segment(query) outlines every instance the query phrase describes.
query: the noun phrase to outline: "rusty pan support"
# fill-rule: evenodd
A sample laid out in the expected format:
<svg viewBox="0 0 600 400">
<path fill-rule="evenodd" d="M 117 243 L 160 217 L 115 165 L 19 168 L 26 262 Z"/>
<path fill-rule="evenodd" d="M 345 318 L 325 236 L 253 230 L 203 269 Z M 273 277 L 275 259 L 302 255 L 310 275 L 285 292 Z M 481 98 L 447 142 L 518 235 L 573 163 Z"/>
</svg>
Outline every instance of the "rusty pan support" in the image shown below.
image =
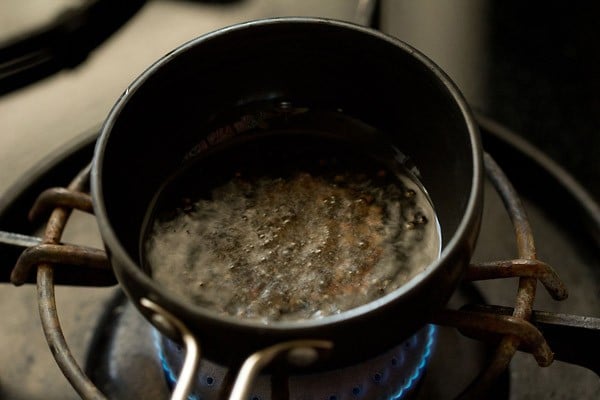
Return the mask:
<svg viewBox="0 0 600 400">
<path fill-rule="evenodd" d="M 518 289 L 512 316 L 506 316 L 466 311 L 444 310 L 434 316 L 432 322 L 457 328 L 463 331 L 489 332 L 503 335 L 488 366 L 459 396 L 460 399 L 478 399 L 485 398 L 485 392 L 508 366 L 514 354 L 520 346 L 529 347 L 540 366 L 549 366 L 553 359 L 553 354 L 546 341 L 537 328 L 529 322 L 536 293 L 537 280 L 540 279 L 552 296 L 558 300 L 564 300 L 568 295 L 566 288 L 552 268 L 543 262 L 538 261 L 532 232 L 525 210 L 516 191 L 500 168 L 487 152 L 483 158 L 487 176 L 500 196 L 512 222 L 517 244 L 518 259 L 473 265 L 467 269 L 466 280 L 476 280 L 512 277 L 519 277 Z"/>
<path fill-rule="evenodd" d="M 495 335 L 514 336 L 519 339 L 519 343 L 531 352 L 539 365 L 543 367 L 548 366 L 553 362 L 553 354 L 542 333 L 531 323 L 523 319 L 515 317 L 511 315 L 502 315 L 482 312 L 476 313 L 470 311 L 458 310 L 445 310 L 444 312 L 437 315 L 432 322 L 439 325 L 452 326 L 457 327 L 467 336 L 475 336 L 482 333 L 486 333 Z M 470 335 L 469 332 L 476 332 L 476 334 Z"/>
<path fill-rule="evenodd" d="M 88 193 L 71 190 L 64 188 L 57 187 L 48 189 L 41 193 L 36 200 L 28 216 L 30 221 L 35 221 L 57 207 L 62 207 L 68 209 L 75 209 L 89 213 L 93 213 L 93 208 L 91 195 Z"/>
<path fill-rule="evenodd" d="M 44 333 L 55 360 L 63 373 L 80 396 L 85 399 L 96 400 L 106 400 L 106 398 L 84 373 L 71 353 L 61 328 L 56 306 L 54 286 L 54 267 L 49 263 L 42 263 L 37 266 L 37 279 L 38 307 Z M 45 231 L 43 244 L 58 245 L 71 211 L 71 208 L 63 207 L 56 207 L 52 212 Z M 78 174 L 68 187 L 68 191 L 81 192 L 86 188 L 89 179 L 90 165 Z"/>
<path fill-rule="evenodd" d="M 112 276 L 112 270 L 108 261 L 106 254 L 103 250 L 81 246 L 56 244 L 41 244 L 36 246 L 28 248 L 22 253 L 11 273 L 11 282 L 16 286 L 20 286 L 26 282 L 31 270 L 39 264 L 48 263 L 55 265 L 62 264 L 76 266 L 80 268 L 88 268 L 106 271 L 106 275 Z M 90 279 L 98 279 L 96 275 L 90 274 Z"/>
<path fill-rule="evenodd" d="M 472 281 L 518 277 L 525 278 L 534 278 L 540 281 L 554 300 L 565 300 L 568 296 L 568 292 L 566 287 L 552 267 L 542 261 L 534 259 L 512 259 L 475 264 L 471 264 L 467 269 L 464 279 L 467 281 Z"/>
</svg>

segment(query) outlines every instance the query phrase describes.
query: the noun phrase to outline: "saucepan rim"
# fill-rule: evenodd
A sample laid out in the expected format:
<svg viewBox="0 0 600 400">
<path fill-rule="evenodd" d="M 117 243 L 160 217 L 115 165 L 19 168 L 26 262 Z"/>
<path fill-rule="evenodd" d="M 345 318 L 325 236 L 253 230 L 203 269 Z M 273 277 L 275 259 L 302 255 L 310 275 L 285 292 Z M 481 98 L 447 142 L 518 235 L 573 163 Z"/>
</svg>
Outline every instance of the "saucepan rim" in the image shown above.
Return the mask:
<svg viewBox="0 0 600 400">
<path fill-rule="evenodd" d="M 458 89 L 448 76 L 432 61 L 418 50 L 397 39 L 370 28 L 338 20 L 310 17 L 282 17 L 250 21 L 223 28 L 191 40 L 170 52 L 155 62 L 130 84 L 112 108 L 102 127 L 95 149 L 91 174 L 91 189 L 95 213 L 98 219 L 100 232 L 106 247 L 113 256 L 121 261 L 124 269 L 149 290 L 148 297 L 155 297 L 152 293 L 158 293 L 171 304 L 176 305 L 188 315 L 194 315 L 243 328 L 277 331 L 290 329 L 299 330 L 317 328 L 350 319 L 358 318 L 395 300 L 408 294 L 416 288 L 444 263 L 478 227 L 474 227 L 473 221 L 481 210 L 483 181 L 483 166 L 481 145 L 477 126 L 467 103 Z M 409 54 L 422 64 L 443 84 L 462 114 L 468 132 L 471 150 L 472 180 L 465 210 L 454 233 L 442 250 L 439 258 L 428 266 L 423 271 L 395 290 L 382 297 L 358 307 L 335 314 L 316 319 L 304 319 L 296 321 L 277 321 L 267 324 L 258 320 L 238 318 L 218 313 L 186 302 L 170 293 L 152 280 L 130 256 L 121 243 L 111 223 L 104 200 L 103 177 L 104 153 L 111 139 L 111 132 L 124 107 L 149 78 L 174 59 L 192 48 L 234 31 L 252 29 L 257 26 L 266 26 L 273 24 L 324 24 L 341 29 L 350 29 L 390 43 Z"/>
</svg>

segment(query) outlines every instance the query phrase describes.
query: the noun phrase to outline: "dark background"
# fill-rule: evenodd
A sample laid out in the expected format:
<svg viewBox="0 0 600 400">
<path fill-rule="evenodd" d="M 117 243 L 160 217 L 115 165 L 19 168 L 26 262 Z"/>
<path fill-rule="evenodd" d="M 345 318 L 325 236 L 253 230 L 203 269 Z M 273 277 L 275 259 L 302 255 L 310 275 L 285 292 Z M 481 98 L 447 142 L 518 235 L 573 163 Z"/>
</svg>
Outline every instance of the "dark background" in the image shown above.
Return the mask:
<svg viewBox="0 0 600 400">
<path fill-rule="evenodd" d="M 600 198 L 600 87 L 600 6 L 598 2 L 548 2 L 498 1 L 493 3 L 490 16 L 489 81 L 490 101 L 489 106 L 484 112 L 521 134 L 552 158 L 571 172 L 596 198 Z"/>
<path fill-rule="evenodd" d="M 380 28 L 417 48 L 439 65 L 455 82 L 475 110 L 495 120 L 532 143 L 574 175 L 596 199 L 600 198 L 600 164 L 597 160 L 600 150 L 600 4 L 596 2 L 572 1 L 525 1 L 461 0 L 449 2 L 432 0 L 413 2 L 402 0 L 381 0 Z"/>
</svg>

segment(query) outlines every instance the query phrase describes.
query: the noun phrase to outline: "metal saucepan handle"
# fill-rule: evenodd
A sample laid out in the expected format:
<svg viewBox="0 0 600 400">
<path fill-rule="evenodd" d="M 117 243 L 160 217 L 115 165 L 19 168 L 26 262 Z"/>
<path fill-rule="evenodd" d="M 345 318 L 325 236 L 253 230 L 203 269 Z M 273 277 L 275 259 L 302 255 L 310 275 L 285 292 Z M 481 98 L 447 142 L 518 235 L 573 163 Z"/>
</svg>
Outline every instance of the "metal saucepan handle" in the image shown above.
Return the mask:
<svg viewBox="0 0 600 400">
<path fill-rule="evenodd" d="M 284 358 L 287 364 L 294 367 L 307 367 L 313 364 L 321 358 L 321 352 L 333 349 L 333 342 L 325 340 L 298 340 L 279 343 L 256 352 L 249 356 L 241 366 L 228 400 L 243 400 L 247 399 L 255 379 L 264 368 L 276 359 Z M 185 400 L 189 396 L 196 377 L 200 359 L 200 345 L 192 333 L 182 322 L 169 312 L 157 304 L 146 298 L 141 298 L 140 304 L 153 313 L 150 318 L 159 329 L 174 338 L 178 338 L 183 342 L 185 353 L 185 360 L 170 400 Z"/>
<path fill-rule="evenodd" d="M 185 360 L 174 390 L 170 400 L 186 400 L 191 392 L 193 383 L 197 374 L 200 358 L 200 346 L 191 332 L 181 321 L 169 312 L 157 304 L 146 298 L 141 298 L 140 302 L 141 306 L 149 310 L 153 313 L 151 317 L 152 322 L 163 332 L 168 332 L 170 337 L 179 337 L 184 344 L 185 354 Z"/>
<path fill-rule="evenodd" d="M 89 286 L 109 286 L 117 283 L 106 254 L 103 250 L 77 245 L 44 243 L 42 238 L 9 232 L 0 231 L 0 283 L 10 282 L 18 286 L 27 283 L 35 283 L 35 266 L 41 263 L 52 263 L 55 267 L 55 283 L 62 285 Z"/>
<path fill-rule="evenodd" d="M 244 400 L 248 399 L 252 385 L 255 379 L 262 370 L 273 361 L 278 358 L 284 358 L 288 365 L 296 367 L 307 367 L 313 364 L 321 358 L 319 350 L 324 351 L 333 349 L 333 342 L 325 340 L 297 340 L 295 341 L 282 342 L 256 352 L 246 359 L 242 365 L 235 381 L 230 395 L 228 400 Z"/>
</svg>

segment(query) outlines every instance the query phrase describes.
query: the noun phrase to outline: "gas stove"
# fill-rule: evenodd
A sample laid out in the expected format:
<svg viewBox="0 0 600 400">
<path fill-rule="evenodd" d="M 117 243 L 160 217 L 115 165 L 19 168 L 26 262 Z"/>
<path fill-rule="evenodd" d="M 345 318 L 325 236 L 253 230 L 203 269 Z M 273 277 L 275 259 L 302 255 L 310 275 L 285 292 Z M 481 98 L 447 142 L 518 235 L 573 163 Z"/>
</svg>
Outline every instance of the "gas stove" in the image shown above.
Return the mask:
<svg viewBox="0 0 600 400">
<path fill-rule="evenodd" d="M 564 170 L 516 134 L 483 115 L 478 116 L 485 148 L 505 171 L 523 199 L 533 230 L 539 258 L 554 267 L 569 290 L 569 300 L 557 303 L 542 289 L 538 290 L 534 309 L 593 317 L 600 317 L 598 247 L 599 217 L 597 204 Z M 163 338 L 138 314 L 117 287 L 57 287 L 57 308 L 66 339 L 74 357 L 94 384 L 110 399 L 168 398 L 178 369 L 177 346 Z M 317 377 L 317 381 L 342 381 L 340 386 L 315 387 L 315 399 L 367 398 L 370 393 L 383 393 L 388 398 L 454 399 L 488 366 L 496 345 L 471 339 L 442 321 L 426 326 L 417 336 L 401 343 L 366 367 L 357 367 L 358 372 L 345 373 L 346 378 Z M 78 133 L 106 111 L 108 102 L 69 122 L 69 110 L 62 111 L 66 136 L 58 143 L 46 144 L 51 138 L 41 139 L 32 156 L 24 153 L 27 147 L 15 139 L 13 149 L 18 152 L 1 161 L 5 167 L 0 206 L 0 230 L 40 235 L 42 224 L 27 222 L 28 211 L 38 194 L 49 187 L 64 186 L 91 160 L 97 128 Z M 29 284 L 19 288 L 0 284 L 0 308 L 6 317 L 0 328 L 0 399 L 60 399 L 79 398 L 54 361 L 40 327 L 35 287 Z M 525 352 L 516 354 L 509 367 L 486 392 L 485 398 L 510 399 L 544 398 L 593 399 L 600 391 L 597 362 L 593 363 L 595 347 L 588 342 L 573 343 L 571 336 L 561 337 L 549 332 L 550 347 L 571 362 L 586 364 L 587 368 L 556 360 L 550 367 L 540 368 L 533 357 Z M 483 223 L 473 263 L 516 258 L 515 236 L 501 199 L 489 181 L 486 187 Z M 514 278 L 490 281 L 464 282 L 451 299 L 448 308 L 458 309 L 466 304 L 491 304 L 513 308 L 517 283 Z M 57 96 L 57 91 L 76 82 L 60 77 L 6 96 L 0 102 L 6 113 L 37 99 L 51 103 Z M 97 247 L 102 245 L 93 216 L 76 211 L 67 226 L 63 242 Z M 208 398 L 231 379 L 222 366 L 204 365 L 196 381 L 196 398 Z M 280 377 L 260 384 L 251 395 L 252 399 L 286 398 L 278 395 L 297 384 Z M 170 7 L 160 2 L 151 6 L 142 17 L 147 25 Z M 268 2 L 248 2 L 244 4 L 223 6 L 241 13 L 249 7 L 259 15 L 260 6 L 267 7 Z M 42 129 L 38 122 L 16 124 L 16 133 Z M 214 17 L 226 11 L 213 5 L 198 8 Z M 585 347 L 589 346 L 588 357 L 578 358 L 573 355 Z M 174 14 L 185 13 L 186 6 L 176 4 Z M 497 116 L 502 112 L 481 106 L 489 114 Z M 49 117 L 54 130 L 60 129 L 58 120 Z M 96 100 L 92 94 L 87 101 L 89 111 Z M 12 174 L 8 172 L 16 157 L 20 158 Z M 354 14 L 331 15 L 351 20 Z M 382 13 L 394 7 L 383 2 Z M 2 273 L 12 267 L 1 263 Z M 301 383 L 303 389 L 311 384 Z"/>
<path fill-rule="evenodd" d="M 92 381 L 110 398 L 167 398 L 181 364 L 181 349 L 157 333 L 138 313 L 118 288 L 86 288 L 58 287 L 57 292 L 59 313 L 70 347 Z M 351 398 L 342 395 L 369 393 L 369 386 L 386 388 L 382 392 L 389 398 L 402 398 L 403 394 L 412 393 L 418 398 L 444 399 L 456 397 L 487 365 L 493 347 L 468 339 L 452 328 L 430 326 L 372 362 L 357 367 L 355 371 L 333 371 L 335 379 L 319 377 L 315 382 L 340 382 L 340 386 L 314 388 L 322 398 Z M 539 256 L 556 266 L 567 287 L 577 286 L 564 305 L 543 294 L 537 297 L 536 308 L 541 309 L 592 316 L 598 309 L 598 299 L 594 297 L 594 280 L 581 280 L 581 276 L 594 275 L 594 238 L 592 232 L 579 229 L 584 223 L 576 218 L 591 217 L 589 205 L 577 195 L 577 187 L 572 187 L 548 170 L 544 156 L 530 148 L 523 148 L 511 133 L 481 116 L 482 132 L 492 154 L 501 162 L 508 163 L 515 158 L 539 180 L 547 181 L 546 190 L 569 206 L 568 221 L 563 223 L 561 215 L 547 214 L 548 210 L 525 191 L 525 206 L 537 235 Z M 29 286 L 18 289 L 5 287 L 2 292 L 7 322 L 2 325 L 3 335 L 11 345 L 3 352 L 4 362 L 2 386 L 4 398 L 77 398 L 66 381 L 60 377 L 49 379 L 49 371 L 58 372 L 43 341 L 35 308 L 36 297 Z M 587 343 L 584 336 L 547 337 L 552 345 L 557 345 L 567 360 L 584 364 L 596 372 L 558 361 L 548 368 L 539 368 L 530 355 L 517 354 L 510 367 L 486 394 L 490 398 L 508 399 L 553 394 L 561 398 L 590 398 L 599 388 L 592 332 Z M 3 197 L 1 222 L 4 229 L 27 233 L 32 227 L 26 222 L 27 208 L 40 189 L 62 183 L 91 156 L 95 135 L 90 134 L 24 177 L 20 184 Z M 474 261 L 510 258 L 514 252 L 514 234 L 500 199 L 490 184 L 487 188 L 483 226 Z M 453 295 L 448 308 L 457 308 L 466 304 L 512 304 L 516 287 L 515 280 L 466 283 Z M 100 242 L 93 217 L 77 212 L 67 226 L 64 241 L 96 247 Z M 218 398 L 218 384 L 231 379 L 226 369 L 206 363 L 197 378 L 206 389 L 199 398 Z M 259 383 L 253 398 L 269 399 L 273 390 L 272 383 Z M 572 353 L 581 353 L 589 345 L 588 357 L 571 359 Z M 394 367 L 401 363 L 406 367 L 394 381 Z M 533 178 L 519 171 L 516 182 Z M 578 383 L 565 389 L 563 379 Z M 584 343 L 568 343 L 576 337 Z M 305 389 L 308 384 L 294 384 Z"/>
</svg>

